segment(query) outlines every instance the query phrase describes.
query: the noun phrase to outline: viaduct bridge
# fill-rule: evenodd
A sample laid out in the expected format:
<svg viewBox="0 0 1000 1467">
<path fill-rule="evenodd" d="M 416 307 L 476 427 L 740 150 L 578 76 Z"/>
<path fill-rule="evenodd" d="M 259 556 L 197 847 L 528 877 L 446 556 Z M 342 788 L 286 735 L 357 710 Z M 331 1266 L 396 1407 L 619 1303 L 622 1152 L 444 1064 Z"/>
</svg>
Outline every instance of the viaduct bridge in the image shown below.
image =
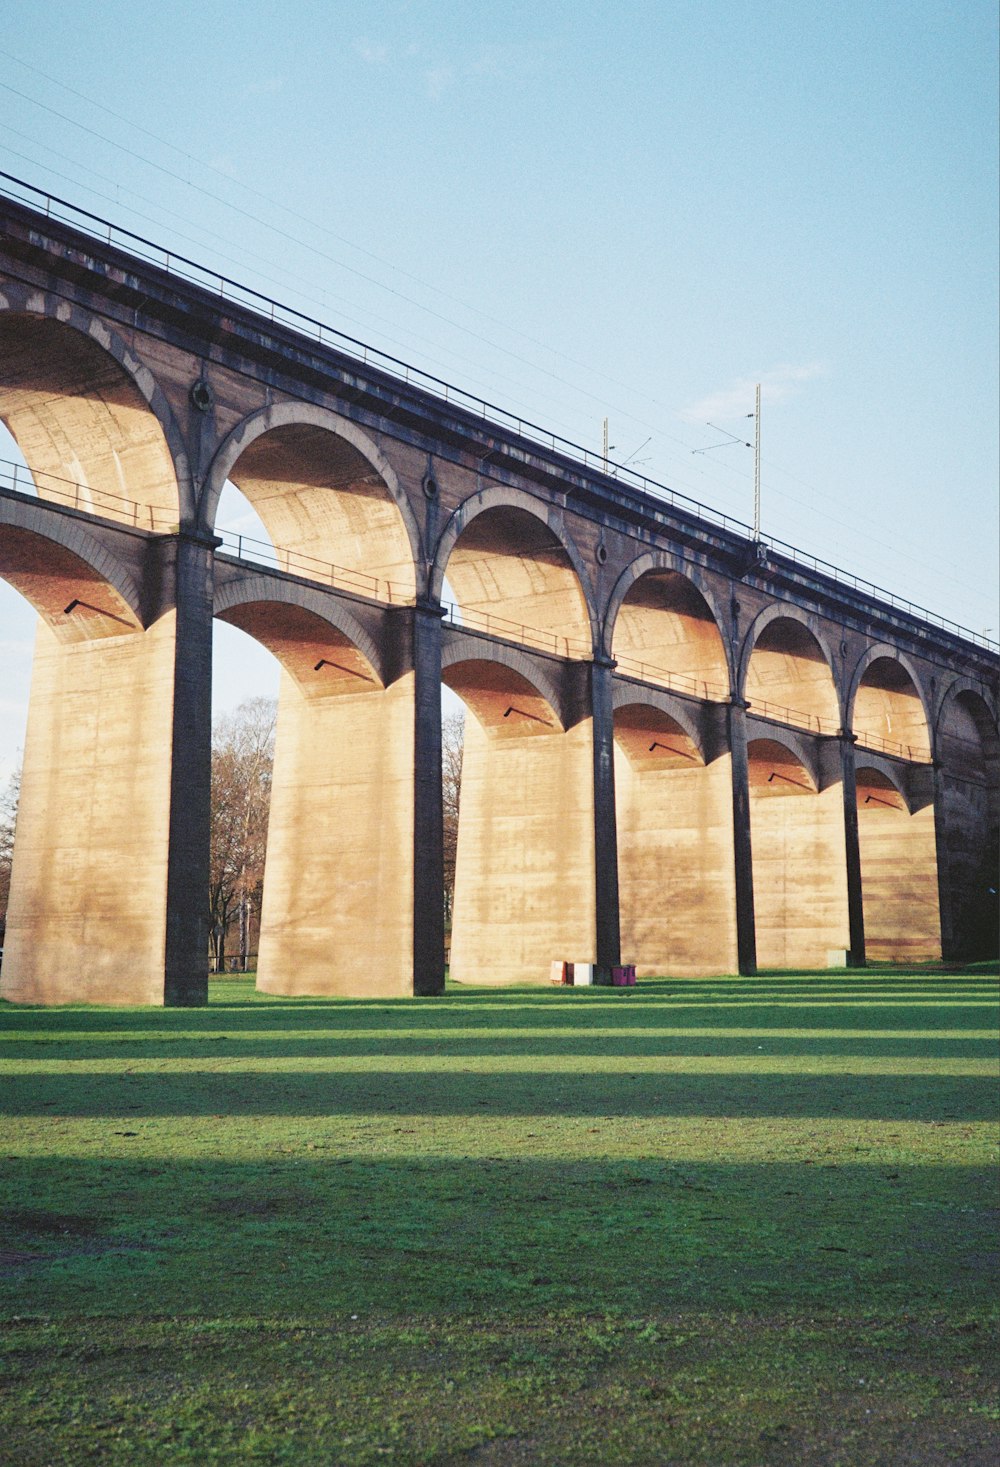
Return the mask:
<svg viewBox="0 0 1000 1467">
<path fill-rule="evenodd" d="M 382 358 L 311 322 L 51 200 L 0 199 L 0 412 L 32 472 L 7 473 L 0 488 L 0 573 L 39 613 L 1 991 L 13 1001 L 199 1004 L 207 993 L 212 618 L 230 621 L 269 648 L 283 668 L 257 981 L 270 993 L 371 995 L 436 994 L 444 980 L 441 761 L 441 686 L 452 687 L 468 709 L 451 962 L 455 977 L 486 983 L 546 979 L 551 958 L 637 963 L 640 973 L 704 974 L 865 960 L 979 956 L 995 942 L 999 661 L 993 645 L 781 546 L 754 544 L 745 529 Z M 216 506 L 227 479 L 245 494 L 274 541 L 269 565 L 215 529 Z"/>
</svg>

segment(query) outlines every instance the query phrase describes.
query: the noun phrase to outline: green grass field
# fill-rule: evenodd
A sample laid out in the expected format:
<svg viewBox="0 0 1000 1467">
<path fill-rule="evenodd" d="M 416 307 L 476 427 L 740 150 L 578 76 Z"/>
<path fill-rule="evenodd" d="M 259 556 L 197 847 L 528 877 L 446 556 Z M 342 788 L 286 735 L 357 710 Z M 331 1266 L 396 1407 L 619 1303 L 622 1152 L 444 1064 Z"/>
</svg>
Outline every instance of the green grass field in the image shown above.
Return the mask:
<svg viewBox="0 0 1000 1467">
<path fill-rule="evenodd" d="M 0 1340 L 0 1461 L 24 1466 L 60 1463 L 656 1463 L 991 1464 L 999 1455 L 996 1372 L 997 1112 L 996 980 L 986 973 L 881 972 L 644 982 L 637 990 L 449 990 L 444 998 L 406 1001 L 284 1000 L 257 996 L 246 979 L 216 982 L 208 1010 L 0 1009 Z"/>
</svg>

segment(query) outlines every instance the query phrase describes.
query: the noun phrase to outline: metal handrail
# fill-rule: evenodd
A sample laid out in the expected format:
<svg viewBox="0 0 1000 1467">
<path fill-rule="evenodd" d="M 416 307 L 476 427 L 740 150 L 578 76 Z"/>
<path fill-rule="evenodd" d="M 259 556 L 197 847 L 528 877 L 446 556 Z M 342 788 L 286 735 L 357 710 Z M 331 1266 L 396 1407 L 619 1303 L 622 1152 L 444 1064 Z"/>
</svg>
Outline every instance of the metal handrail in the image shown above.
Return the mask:
<svg viewBox="0 0 1000 1467">
<path fill-rule="evenodd" d="M 248 563 L 267 565 L 289 574 L 300 572 L 308 579 L 393 605 L 413 605 L 415 598 L 414 592 L 401 584 L 316 558 L 300 552 L 276 547 L 271 543 L 237 532 L 218 527 L 214 534 L 223 541 L 222 549 L 230 551 L 236 559 Z"/>
<path fill-rule="evenodd" d="M 464 608 L 453 602 L 442 601 L 445 623 L 455 629 L 480 631 L 504 641 L 531 647 L 570 660 L 589 660 L 593 654 L 592 645 L 588 642 L 519 623 L 476 608 Z"/>
<path fill-rule="evenodd" d="M 913 746 L 889 739 L 872 732 L 860 731 L 855 734 L 858 745 L 865 748 L 903 758 L 911 762 L 928 764 L 932 762 L 930 752 L 924 747 L 915 752 Z"/>
<path fill-rule="evenodd" d="M 15 461 L 0 459 L 0 482 L 16 492 L 34 495 L 40 499 L 58 500 L 78 510 L 144 530 L 159 530 L 176 529 L 179 523 L 177 510 L 162 506 L 147 505 L 120 495 L 40 470 L 30 471 Z"/>
<path fill-rule="evenodd" d="M 644 682 L 660 684 L 678 692 L 707 701 L 726 702 L 729 697 L 729 690 L 721 685 L 658 667 L 629 657 L 615 654 L 616 670 L 635 677 Z"/>
<path fill-rule="evenodd" d="M 821 716 L 763 700 L 750 700 L 749 708 L 752 713 L 779 722 L 802 728 L 808 731 L 823 734 L 836 734 L 840 729 L 839 721 L 826 719 Z"/>
<path fill-rule="evenodd" d="M 0 177 L 34 197 L 25 199 L 9 188 L 0 189 L 1 195 L 113 246 L 117 237 L 130 254 L 156 265 L 167 274 L 209 290 L 228 303 L 242 305 L 275 324 L 282 325 L 344 353 L 365 366 L 374 366 L 407 385 L 440 394 L 448 405 L 456 405 L 493 427 L 514 432 L 520 437 L 579 461 L 589 472 L 624 483 L 655 500 L 750 540 L 756 539 L 751 526 L 579 444 L 366 343 L 299 310 L 171 250 L 1 169 Z M 1000 651 L 1000 643 L 893 593 L 881 586 L 770 536 L 767 543 L 788 561 L 917 618 L 992 651 Z"/>
</svg>

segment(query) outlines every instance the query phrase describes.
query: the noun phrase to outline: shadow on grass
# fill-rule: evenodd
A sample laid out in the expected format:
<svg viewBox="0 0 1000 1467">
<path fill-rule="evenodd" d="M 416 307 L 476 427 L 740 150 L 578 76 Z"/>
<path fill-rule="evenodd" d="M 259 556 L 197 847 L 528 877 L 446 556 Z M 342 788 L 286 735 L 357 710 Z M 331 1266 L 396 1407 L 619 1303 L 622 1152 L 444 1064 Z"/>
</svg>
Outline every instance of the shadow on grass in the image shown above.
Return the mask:
<svg viewBox="0 0 1000 1467">
<path fill-rule="evenodd" d="M 121 1117 L 133 1112 L 148 1117 L 189 1116 L 381 1116 L 400 1113 L 428 1116 L 558 1116 L 804 1118 L 989 1121 L 997 1115 L 997 1088 L 994 1076 L 785 1073 L 753 1069 L 716 1074 L 688 1070 L 629 1073 L 536 1068 L 529 1071 L 400 1069 L 376 1067 L 347 1071 L 299 1068 L 280 1073 L 239 1068 L 238 1064 L 210 1070 L 88 1074 L 36 1070 L 7 1078 L 2 1108 L 9 1116 Z"/>
<path fill-rule="evenodd" d="M 7 1164 L 0 1207 L 8 1263 L 0 1272 L 0 1297 L 16 1308 L 29 1287 L 32 1309 L 124 1311 L 153 1296 L 158 1314 L 379 1311 L 391 1315 L 537 1308 L 664 1310 L 966 1307 L 982 1292 L 993 1264 L 992 1187 L 988 1172 L 952 1166 L 898 1168 L 799 1162 L 752 1165 L 675 1164 L 663 1159 L 556 1161 L 487 1156 L 476 1159 L 348 1157 L 325 1151 L 323 1130 L 315 1128 L 316 1150 L 252 1164 L 220 1161 L 16 1160 Z"/>
</svg>

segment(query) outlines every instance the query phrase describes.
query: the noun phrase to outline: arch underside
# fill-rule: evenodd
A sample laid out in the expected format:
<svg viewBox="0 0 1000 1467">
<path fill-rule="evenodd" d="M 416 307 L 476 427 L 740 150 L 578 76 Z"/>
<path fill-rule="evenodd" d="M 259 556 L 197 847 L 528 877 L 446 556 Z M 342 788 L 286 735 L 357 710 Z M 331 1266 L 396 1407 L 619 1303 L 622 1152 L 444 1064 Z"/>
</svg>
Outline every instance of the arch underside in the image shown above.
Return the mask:
<svg viewBox="0 0 1000 1467">
<path fill-rule="evenodd" d="M 347 634 L 310 610 L 289 603 L 253 601 L 231 606 L 215 613 L 219 619 L 237 627 L 266 647 L 276 658 L 306 700 L 363 693 L 381 689 L 382 683 L 370 661 Z"/>
<path fill-rule="evenodd" d="M 796 620 L 781 616 L 770 621 L 757 637 L 747 665 L 744 692 L 753 712 L 815 732 L 834 733 L 840 728 L 840 707 L 831 667 L 823 650 L 809 629 Z"/>
<path fill-rule="evenodd" d="M 931 756 L 930 732 L 922 700 L 910 674 L 900 661 L 885 655 L 872 661 L 863 674 L 855 694 L 852 718 L 853 731 L 861 745 L 881 749 L 912 761 L 927 762 Z"/>
<path fill-rule="evenodd" d="M 50 629 L 56 639 L 62 642 L 75 642 L 115 637 L 142 630 L 142 623 L 137 612 L 117 587 L 79 555 L 43 535 L 15 525 L 4 524 L 0 536 L 0 576 L 23 595 Z"/>
<path fill-rule="evenodd" d="M 482 511 L 460 532 L 444 568 L 464 622 L 473 627 L 565 657 L 583 658 L 592 655 L 592 635 L 586 599 L 569 556 L 551 529 L 528 510 L 507 506 Z"/>
<path fill-rule="evenodd" d="M 159 421 L 135 384 L 113 357 L 89 337 L 57 320 L 9 312 L 0 316 L 0 413 L 31 470 L 39 497 L 144 529 L 166 531 L 176 526 L 180 516 L 178 486 L 173 461 Z"/>
<path fill-rule="evenodd" d="M 705 598 L 683 574 L 672 570 L 650 570 L 631 586 L 618 612 L 613 630 L 612 651 L 622 673 L 638 676 L 644 681 L 670 686 L 695 697 L 723 701 L 728 695 L 729 681 L 728 665 L 720 631 Z"/>
<path fill-rule="evenodd" d="M 399 509 L 381 475 L 357 447 L 331 430 L 308 423 L 288 423 L 270 429 L 250 441 L 228 475 L 262 520 L 274 545 L 280 567 L 308 578 L 329 583 L 331 565 L 347 572 L 344 587 L 378 600 L 402 602 L 415 595 L 415 572 L 410 541 Z"/>
</svg>

